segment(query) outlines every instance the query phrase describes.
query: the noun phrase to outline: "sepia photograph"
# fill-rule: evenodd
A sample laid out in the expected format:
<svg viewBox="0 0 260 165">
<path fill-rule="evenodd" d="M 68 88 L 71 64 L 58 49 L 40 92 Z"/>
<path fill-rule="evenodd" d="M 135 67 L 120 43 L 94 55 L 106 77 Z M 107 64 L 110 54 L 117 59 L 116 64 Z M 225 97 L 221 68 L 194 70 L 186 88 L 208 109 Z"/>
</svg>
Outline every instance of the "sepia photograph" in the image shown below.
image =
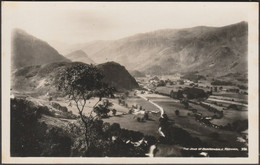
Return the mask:
<svg viewBox="0 0 260 165">
<path fill-rule="evenodd" d="M 163 163 L 167 164 L 182 163 L 258 163 L 258 146 L 259 115 L 258 102 L 258 76 L 259 64 L 258 49 L 259 45 L 258 20 L 259 4 L 251 2 L 54 2 L 2 2 L 2 104 L 2 163 L 85 163 L 118 164 L 141 163 Z"/>
</svg>

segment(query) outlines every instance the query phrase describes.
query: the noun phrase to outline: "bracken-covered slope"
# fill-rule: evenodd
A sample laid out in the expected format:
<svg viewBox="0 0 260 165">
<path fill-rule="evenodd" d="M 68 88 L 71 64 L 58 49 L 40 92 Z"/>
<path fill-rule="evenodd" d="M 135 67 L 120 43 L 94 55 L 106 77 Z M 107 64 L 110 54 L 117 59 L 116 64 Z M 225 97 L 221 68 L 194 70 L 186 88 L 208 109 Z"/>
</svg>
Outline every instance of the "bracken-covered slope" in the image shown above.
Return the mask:
<svg viewBox="0 0 260 165">
<path fill-rule="evenodd" d="M 137 82 L 136 81 L 129 73 L 125 68 L 125 67 L 120 65 L 120 64 L 113 62 L 106 62 L 108 63 L 99 64 L 98 67 L 99 68 L 101 69 L 105 76 L 103 81 L 111 85 L 109 86 L 115 87 L 120 90 L 121 89 L 130 89 L 137 88 L 139 87 Z"/>
<path fill-rule="evenodd" d="M 22 92 L 26 92 L 33 93 L 37 95 L 42 95 L 47 93 L 52 94 L 58 93 L 55 85 L 55 79 L 63 69 L 72 65 L 83 64 L 79 62 L 57 62 L 48 64 L 32 66 L 25 67 L 18 69 L 12 73 L 12 82 L 11 86 L 13 91 Z M 139 87 L 136 81 L 128 72 L 124 67 L 114 62 L 109 62 L 107 63 L 101 64 L 97 66 L 103 73 L 104 77 L 103 81 L 107 83 L 110 87 L 114 87 L 118 90 L 121 90 L 137 88 Z M 84 64 L 87 65 L 89 64 Z"/>
<path fill-rule="evenodd" d="M 208 27 L 202 26 L 183 29 L 170 29 L 160 30 L 152 32 L 139 34 L 114 41 L 99 41 L 88 43 L 79 48 L 86 52 L 95 62 L 100 63 L 110 61 L 115 61 L 125 66 L 129 70 L 137 70 L 145 72 L 147 74 L 167 74 L 179 72 L 184 72 L 197 71 L 201 73 L 215 76 L 230 73 L 247 73 L 247 57 L 248 35 L 248 25 L 246 21 L 222 27 Z"/>
<path fill-rule="evenodd" d="M 57 50 L 56 50 L 52 47 L 46 42 L 39 39 L 31 35 L 20 29 L 15 29 L 12 34 L 12 57 L 11 61 L 12 69 L 15 69 L 23 67 L 35 65 L 40 65 L 55 62 L 69 62 L 70 60 L 59 54 Z"/>
<path fill-rule="evenodd" d="M 75 61 L 79 62 L 83 62 L 87 64 L 95 64 L 95 62 L 91 59 L 90 59 L 86 53 L 84 51 L 80 50 L 75 50 L 77 51 L 74 51 L 64 56 L 66 57 L 72 61 L 77 62 Z"/>
</svg>

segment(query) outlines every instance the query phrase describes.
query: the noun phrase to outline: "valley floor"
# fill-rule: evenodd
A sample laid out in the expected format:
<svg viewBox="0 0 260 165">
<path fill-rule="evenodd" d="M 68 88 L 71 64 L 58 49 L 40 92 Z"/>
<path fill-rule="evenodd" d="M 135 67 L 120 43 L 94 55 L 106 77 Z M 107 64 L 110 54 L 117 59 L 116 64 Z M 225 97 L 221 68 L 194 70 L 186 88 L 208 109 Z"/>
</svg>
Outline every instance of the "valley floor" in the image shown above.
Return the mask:
<svg viewBox="0 0 260 165">
<path fill-rule="evenodd" d="M 112 112 L 109 113 L 109 117 L 102 119 L 104 122 L 113 123 L 119 123 L 121 127 L 130 130 L 138 131 L 146 135 L 151 135 L 158 138 L 160 135 L 158 131 L 159 125 L 159 119 L 162 113 L 166 113 L 169 118 L 170 123 L 187 131 L 194 137 L 197 137 L 208 144 L 212 147 L 219 148 L 223 147 L 238 148 L 247 147 L 247 142 L 244 138 L 243 135 L 234 131 L 223 130 L 218 128 L 214 128 L 195 120 L 191 110 L 195 108 L 200 113 L 204 116 L 212 116 L 215 114 L 207 110 L 207 109 L 195 104 L 191 103 L 189 108 L 186 110 L 179 100 L 176 100 L 169 97 L 157 94 L 141 93 L 141 91 L 137 91 L 135 95 L 131 94 L 125 100 L 127 107 L 120 104 L 119 105 L 117 97 L 113 99 L 109 98 L 109 101 L 113 103 L 112 109 L 116 109 L 117 111 L 116 115 L 112 115 Z M 68 111 L 75 115 L 78 115 L 78 111 L 75 104 L 73 102 L 69 102 L 63 98 L 58 98 L 51 101 L 48 100 L 49 96 L 29 97 L 26 98 L 42 106 L 46 106 L 51 110 L 55 110 L 52 105 L 52 102 L 58 103 L 62 106 L 67 107 Z M 247 111 L 238 111 L 226 110 L 224 113 L 224 118 L 211 120 L 218 125 L 230 123 L 237 120 L 247 119 Z M 57 118 L 45 115 L 40 119 L 47 124 L 64 128 L 70 123 L 77 121 L 75 119 Z M 154 156 L 165 156 L 180 155 L 180 147 L 163 145 L 158 145 L 157 147 L 158 152 Z M 234 151 L 230 152 L 220 152 L 213 154 L 217 156 L 243 156 L 247 155 L 246 152 L 239 152 Z M 89 100 L 83 114 L 89 115 L 94 105 L 98 102 L 97 97 Z M 139 123 L 136 118 L 141 115 L 143 111 L 149 112 L 149 119 Z M 133 107 L 139 107 L 141 106 L 143 110 L 137 110 L 136 113 L 128 114 L 129 110 Z M 218 134 L 218 137 L 212 136 L 214 134 Z M 174 113 L 179 109 L 179 114 Z"/>
</svg>

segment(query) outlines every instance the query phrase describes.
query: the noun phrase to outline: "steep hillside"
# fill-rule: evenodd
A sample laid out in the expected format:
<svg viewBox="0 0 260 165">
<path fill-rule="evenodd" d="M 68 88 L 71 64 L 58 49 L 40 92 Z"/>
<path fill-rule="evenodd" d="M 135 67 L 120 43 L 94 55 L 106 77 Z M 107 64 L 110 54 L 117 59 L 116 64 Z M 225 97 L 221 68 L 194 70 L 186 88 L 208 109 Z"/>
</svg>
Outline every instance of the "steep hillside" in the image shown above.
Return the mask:
<svg viewBox="0 0 260 165">
<path fill-rule="evenodd" d="M 110 61 L 115 61 L 125 66 L 129 70 L 136 70 L 143 71 L 149 74 L 166 74 L 180 72 L 198 71 L 204 74 L 219 75 L 226 74 L 227 72 L 232 73 L 240 72 L 245 73 L 247 72 L 247 48 L 248 26 L 247 22 L 241 22 L 239 23 L 221 27 L 209 27 L 201 26 L 192 28 L 180 29 L 170 29 L 160 30 L 152 32 L 139 34 L 125 38 L 113 41 L 99 41 L 88 43 L 79 48 L 86 52 L 95 62 L 100 63 Z"/>
<path fill-rule="evenodd" d="M 58 63 L 53 63 L 41 65 L 31 66 L 21 68 L 16 70 L 12 75 L 12 83 L 11 85 L 12 91 L 31 93 L 38 95 L 42 95 L 48 93 L 54 96 L 57 92 L 55 85 L 55 78 L 57 77 L 61 70 L 72 65 L 76 65 L 80 62 L 56 62 Z M 108 83 L 112 87 L 114 87 L 119 90 L 124 89 L 131 89 L 139 87 L 135 80 L 128 72 L 124 67 L 118 64 L 113 62 L 108 62 L 110 63 L 101 64 L 97 66 L 103 72 L 104 76 L 104 82 Z"/>
<path fill-rule="evenodd" d="M 12 69 L 15 69 L 28 66 L 45 64 L 53 62 L 66 62 L 70 61 L 60 54 L 46 42 L 39 39 L 29 34 L 24 31 L 19 29 L 15 29 L 12 34 L 12 64 Z"/>
<path fill-rule="evenodd" d="M 136 81 L 129 73 L 125 68 L 125 67 L 120 65 L 120 64 L 113 62 L 108 62 L 106 63 L 105 63 L 98 65 L 98 68 L 100 68 L 104 74 L 105 75 L 104 80 L 104 82 L 108 83 L 111 86 L 115 87 L 120 90 L 121 89 L 130 89 L 137 88 L 139 87 L 137 82 Z"/>
<path fill-rule="evenodd" d="M 72 61 L 85 62 L 83 63 L 90 64 L 95 64 L 95 62 L 91 59 L 89 58 L 87 54 L 83 51 L 82 50 L 78 50 L 73 52 L 72 52 L 66 55 L 66 57 Z"/>
</svg>

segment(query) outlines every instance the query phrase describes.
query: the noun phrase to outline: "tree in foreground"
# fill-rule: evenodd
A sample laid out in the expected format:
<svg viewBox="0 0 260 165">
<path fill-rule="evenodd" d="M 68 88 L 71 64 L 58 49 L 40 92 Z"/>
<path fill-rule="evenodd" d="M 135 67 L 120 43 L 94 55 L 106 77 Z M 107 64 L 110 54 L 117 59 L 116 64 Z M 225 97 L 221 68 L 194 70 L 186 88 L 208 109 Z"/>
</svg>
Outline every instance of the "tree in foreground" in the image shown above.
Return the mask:
<svg viewBox="0 0 260 165">
<path fill-rule="evenodd" d="M 91 144 L 90 141 L 91 137 L 88 137 L 91 135 L 90 130 L 93 126 L 95 124 L 95 120 L 97 116 L 93 116 L 92 113 L 94 109 L 97 105 L 102 99 L 102 97 L 106 96 L 111 95 L 112 91 L 106 84 L 102 83 L 103 76 L 100 70 L 96 67 L 92 65 L 88 65 L 83 63 L 73 63 L 73 65 L 68 66 L 62 70 L 60 72 L 56 81 L 56 84 L 59 90 L 66 96 L 68 96 L 68 100 L 75 102 L 78 111 L 81 119 L 85 126 L 86 130 L 86 139 L 88 146 Z M 88 116 L 83 115 L 83 112 L 88 100 L 93 97 L 97 97 L 99 98 L 97 102 L 93 107 L 93 108 Z"/>
<path fill-rule="evenodd" d="M 99 116 L 93 114 L 103 114 L 103 109 L 101 108 L 96 108 L 103 97 L 112 96 L 113 89 L 102 83 L 103 76 L 99 70 L 95 66 L 81 63 L 71 63 L 74 65 L 67 66 L 60 73 L 57 77 L 57 88 L 61 91 L 67 96 L 70 101 L 75 102 L 77 108 L 80 116 L 80 120 L 84 124 L 80 125 L 85 128 L 83 128 L 82 133 L 85 133 L 85 140 L 80 138 L 76 141 L 80 143 L 74 143 L 73 146 L 74 155 L 87 156 L 101 157 L 108 156 L 112 157 L 119 156 L 145 156 L 146 148 L 141 146 L 137 147 L 130 143 L 126 143 L 130 140 L 135 141 L 139 141 L 144 136 L 139 132 L 125 130 L 121 129 L 119 124 L 115 124 L 111 125 L 109 123 L 105 123 L 101 120 L 99 120 Z M 88 116 L 85 116 L 84 109 L 89 99 L 94 97 L 98 97 L 97 103 L 93 107 Z M 108 108 L 111 104 L 110 102 L 104 101 L 102 106 Z M 133 139 L 136 134 L 141 134 L 138 139 Z M 76 128 L 76 134 L 72 134 L 77 136 L 81 134 Z M 106 114 L 105 110 L 104 114 Z M 71 129 L 72 131 L 75 129 Z"/>
</svg>

